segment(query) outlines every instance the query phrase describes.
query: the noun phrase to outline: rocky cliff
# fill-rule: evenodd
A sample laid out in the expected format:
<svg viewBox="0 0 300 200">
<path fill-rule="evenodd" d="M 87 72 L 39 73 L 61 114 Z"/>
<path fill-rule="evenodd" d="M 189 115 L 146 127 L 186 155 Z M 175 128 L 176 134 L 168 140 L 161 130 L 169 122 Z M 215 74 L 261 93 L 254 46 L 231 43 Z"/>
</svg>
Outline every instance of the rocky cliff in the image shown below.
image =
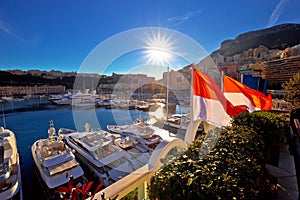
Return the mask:
<svg viewBox="0 0 300 200">
<path fill-rule="evenodd" d="M 216 51 L 212 53 L 212 57 L 218 53 L 225 56 L 231 56 L 235 54 L 244 53 L 242 52 L 251 48 L 257 48 L 260 44 L 270 49 L 279 49 L 281 50 L 295 45 L 300 44 L 300 24 L 283 24 L 260 30 L 252 31 L 238 35 L 235 39 L 231 40 L 226 40 L 221 43 L 221 48 Z"/>
</svg>

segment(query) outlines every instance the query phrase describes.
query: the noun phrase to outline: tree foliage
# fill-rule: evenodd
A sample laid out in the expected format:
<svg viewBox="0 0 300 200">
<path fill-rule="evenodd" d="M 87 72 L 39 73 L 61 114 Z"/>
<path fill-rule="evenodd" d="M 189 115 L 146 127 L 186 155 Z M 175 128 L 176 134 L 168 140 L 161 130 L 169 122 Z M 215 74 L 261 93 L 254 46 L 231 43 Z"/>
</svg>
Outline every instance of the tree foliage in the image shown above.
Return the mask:
<svg viewBox="0 0 300 200">
<path fill-rule="evenodd" d="M 293 76 L 290 80 L 284 83 L 283 84 L 282 86 L 285 91 L 286 91 L 284 99 L 292 104 L 292 108 L 300 108 L 300 72 L 299 72 Z"/>
</svg>

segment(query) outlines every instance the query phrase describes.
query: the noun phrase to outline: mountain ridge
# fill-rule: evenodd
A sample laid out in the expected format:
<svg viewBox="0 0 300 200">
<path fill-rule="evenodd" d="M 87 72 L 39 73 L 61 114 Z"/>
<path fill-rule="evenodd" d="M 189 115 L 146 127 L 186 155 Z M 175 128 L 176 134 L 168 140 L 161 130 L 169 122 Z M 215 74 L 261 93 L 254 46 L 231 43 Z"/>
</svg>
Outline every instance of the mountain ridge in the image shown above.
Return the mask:
<svg viewBox="0 0 300 200">
<path fill-rule="evenodd" d="M 212 53 L 211 56 L 216 56 L 214 55 L 220 54 L 224 56 L 230 56 L 242 53 L 247 50 L 252 48 L 253 49 L 259 47 L 261 44 L 269 49 L 278 49 L 282 50 L 288 47 L 294 46 L 300 43 L 300 24 L 286 23 L 263 29 L 251 31 L 240 34 L 234 39 L 228 39 L 223 41 L 220 48 Z"/>
</svg>

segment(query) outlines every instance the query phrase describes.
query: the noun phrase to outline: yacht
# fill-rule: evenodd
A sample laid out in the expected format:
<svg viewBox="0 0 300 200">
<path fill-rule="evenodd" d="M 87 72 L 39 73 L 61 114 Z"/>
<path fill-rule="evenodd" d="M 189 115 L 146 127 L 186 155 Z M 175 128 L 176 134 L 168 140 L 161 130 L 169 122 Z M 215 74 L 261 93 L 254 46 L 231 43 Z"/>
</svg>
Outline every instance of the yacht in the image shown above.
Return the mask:
<svg viewBox="0 0 300 200">
<path fill-rule="evenodd" d="M 142 101 L 139 101 L 137 105 L 136 106 L 135 105 L 136 109 L 144 111 L 149 111 L 152 104 Z"/>
<path fill-rule="evenodd" d="M 53 103 L 60 106 L 61 105 L 68 105 L 72 104 L 72 101 L 68 98 L 63 98 L 61 99 L 52 101 Z"/>
<path fill-rule="evenodd" d="M 190 121 L 189 117 L 185 114 L 174 114 L 162 123 L 164 123 L 164 125 L 177 129 L 187 130 L 188 125 Z M 198 128 L 198 132 L 202 132 L 203 130 L 203 126 L 201 123 L 200 126 Z"/>
<path fill-rule="evenodd" d="M 123 135 L 131 135 L 136 136 L 142 138 L 149 138 L 153 136 L 154 131 L 151 127 L 146 125 L 143 121 L 142 119 L 138 118 L 139 119 L 135 120 L 133 124 L 127 125 L 107 125 L 107 129 L 112 132 L 115 133 L 116 133 Z"/>
<path fill-rule="evenodd" d="M 72 106 L 77 107 L 86 107 L 90 108 L 95 107 L 96 103 L 97 105 L 98 99 L 96 97 L 96 93 L 97 92 L 93 91 L 93 94 L 90 94 L 88 89 L 83 93 L 79 92 L 71 96 L 70 95 L 71 104 Z"/>
<path fill-rule="evenodd" d="M 10 130 L 0 127 L 0 199 L 10 199 L 14 197 L 19 193 L 20 199 L 22 199 L 21 178 L 21 172 L 19 160 L 19 156 L 17 148 L 16 139 L 14 133 Z"/>
<path fill-rule="evenodd" d="M 127 144 L 123 144 L 122 149 L 113 142 L 117 137 L 103 130 L 90 131 L 89 125 L 86 124 L 84 132 L 71 132 L 63 134 L 66 144 L 75 150 L 75 154 L 78 158 L 82 165 L 85 165 L 89 170 L 91 175 L 100 182 L 103 182 L 105 187 L 106 187 L 124 177 L 130 173 L 138 169 L 143 166 L 149 161 L 150 155 L 142 153 L 134 155 L 123 149 L 129 148 L 134 143 Z M 61 129 L 65 132 L 66 129 Z M 120 140 L 119 144 L 123 143 Z"/>
<path fill-rule="evenodd" d="M 71 179 L 69 178 L 79 179 L 83 177 L 84 173 L 80 165 L 76 160 L 74 155 L 69 147 L 63 142 L 61 138 L 57 136 L 54 126 L 53 121 L 50 121 L 50 127 L 48 130 L 48 139 L 40 139 L 35 142 L 34 143 L 31 148 L 34 161 L 36 167 L 42 179 L 46 185 L 50 189 L 54 189 L 67 183 Z"/>
</svg>

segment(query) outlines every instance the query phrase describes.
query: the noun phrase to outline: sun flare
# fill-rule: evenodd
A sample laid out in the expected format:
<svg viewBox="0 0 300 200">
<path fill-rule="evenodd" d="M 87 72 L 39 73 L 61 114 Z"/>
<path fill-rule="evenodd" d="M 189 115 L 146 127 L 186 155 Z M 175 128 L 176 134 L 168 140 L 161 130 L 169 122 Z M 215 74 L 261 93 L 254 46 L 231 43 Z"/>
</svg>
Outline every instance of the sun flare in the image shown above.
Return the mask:
<svg viewBox="0 0 300 200">
<path fill-rule="evenodd" d="M 162 32 L 157 32 L 156 34 L 154 33 L 153 32 L 151 36 L 147 37 L 145 55 L 146 58 L 148 63 L 150 63 L 162 65 L 169 65 L 172 58 L 172 46 L 171 37 L 161 33 Z"/>
</svg>

